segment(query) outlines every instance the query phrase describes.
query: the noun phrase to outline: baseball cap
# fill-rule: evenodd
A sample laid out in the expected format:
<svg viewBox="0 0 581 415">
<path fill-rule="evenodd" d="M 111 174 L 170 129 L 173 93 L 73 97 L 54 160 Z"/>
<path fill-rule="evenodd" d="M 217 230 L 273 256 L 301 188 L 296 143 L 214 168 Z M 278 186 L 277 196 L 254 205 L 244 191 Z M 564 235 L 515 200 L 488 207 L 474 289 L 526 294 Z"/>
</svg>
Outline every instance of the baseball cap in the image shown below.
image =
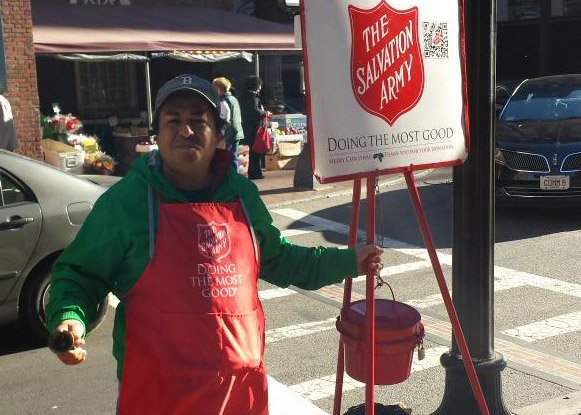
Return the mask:
<svg viewBox="0 0 581 415">
<path fill-rule="evenodd" d="M 213 84 L 207 80 L 191 74 L 184 74 L 176 77 L 162 85 L 162 87 L 158 90 L 155 103 L 154 120 L 158 120 L 160 107 L 171 94 L 181 91 L 191 91 L 196 93 L 206 100 L 215 111 L 219 111 L 220 105 L 220 98 Z"/>
</svg>

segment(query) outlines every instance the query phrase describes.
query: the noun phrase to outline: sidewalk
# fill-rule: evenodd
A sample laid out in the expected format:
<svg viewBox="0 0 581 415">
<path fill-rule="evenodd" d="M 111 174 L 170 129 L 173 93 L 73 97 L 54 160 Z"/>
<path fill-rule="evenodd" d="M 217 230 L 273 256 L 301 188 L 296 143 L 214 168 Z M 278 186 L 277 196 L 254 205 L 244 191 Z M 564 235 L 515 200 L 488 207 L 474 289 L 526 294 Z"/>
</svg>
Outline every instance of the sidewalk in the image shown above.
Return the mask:
<svg viewBox="0 0 581 415">
<path fill-rule="evenodd" d="M 314 190 L 297 188 L 293 188 L 294 170 L 281 170 L 277 171 L 268 171 L 264 172 L 265 179 L 253 180 L 259 190 L 261 198 L 268 207 L 272 208 L 304 201 L 330 197 L 339 194 L 351 194 L 353 187 L 353 181 L 349 181 L 326 184 L 317 184 Z M 380 187 L 387 186 L 404 180 L 402 175 L 397 174 L 395 175 L 384 176 L 380 178 Z M 365 196 L 363 190 L 365 187 L 365 181 L 362 182 L 362 200 Z"/>
<path fill-rule="evenodd" d="M 315 190 L 307 189 L 298 189 L 293 187 L 294 170 L 282 170 L 278 171 L 264 171 L 265 179 L 253 181 L 257 186 L 264 202 L 270 209 L 317 199 L 322 199 L 340 195 L 350 195 L 353 188 L 353 181 L 348 181 L 322 185 L 317 183 Z M 567 395 L 540 402 L 521 408 L 510 408 L 517 415 L 581 415 L 581 392 L 572 392 Z M 272 415 L 288 413 L 282 408 L 302 408 L 301 414 L 310 415 L 320 414 L 324 412 L 309 401 L 272 379 L 275 384 L 272 393 L 273 395 L 285 397 L 285 405 L 271 407 Z M 402 175 L 397 174 L 380 178 L 379 187 L 387 187 L 404 181 Z M 412 390 L 418 388 L 416 392 L 421 393 L 422 385 L 414 385 L 411 379 L 409 386 Z M 365 199 L 365 180 L 362 184 L 362 198 Z M 542 391 L 531 388 L 530 392 L 531 396 Z M 551 381 L 543 378 L 542 381 L 550 383 Z M 428 171 L 419 174 L 428 174 Z"/>
</svg>

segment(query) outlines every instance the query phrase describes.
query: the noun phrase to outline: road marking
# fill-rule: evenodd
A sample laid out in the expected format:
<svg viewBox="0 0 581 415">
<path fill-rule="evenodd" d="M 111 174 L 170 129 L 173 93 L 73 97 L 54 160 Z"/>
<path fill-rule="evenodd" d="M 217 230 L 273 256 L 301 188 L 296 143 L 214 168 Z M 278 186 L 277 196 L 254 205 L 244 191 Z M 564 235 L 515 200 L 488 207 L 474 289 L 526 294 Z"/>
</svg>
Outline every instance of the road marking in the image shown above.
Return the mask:
<svg viewBox="0 0 581 415">
<path fill-rule="evenodd" d="M 286 237 L 286 238 L 301 235 L 317 232 L 323 230 L 316 226 L 310 226 L 310 227 L 299 229 L 288 229 L 281 231 L 281 236 Z"/>
<path fill-rule="evenodd" d="M 260 299 L 262 300 L 266 300 L 283 297 L 296 294 L 297 292 L 291 289 L 285 288 L 275 288 L 271 289 L 268 289 L 259 291 L 258 294 Z"/>
<path fill-rule="evenodd" d="M 494 267 L 495 282 L 505 287 L 505 289 L 528 285 L 559 293 L 581 298 L 581 285 L 543 276 L 536 275 L 499 266 Z M 273 213 L 295 220 L 307 223 L 313 226 L 346 235 L 349 235 L 349 226 L 300 211 L 293 209 L 286 208 L 273 210 Z M 396 240 L 380 235 L 379 239 L 383 247 L 388 248 L 400 253 L 416 257 L 425 261 L 429 261 L 429 255 L 426 249 L 401 241 Z M 442 265 L 452 265 L 452 255 L 438 252 L 438 257 Z M 366 235 L 365 231 L 360 230 L 358 233 L 360 239 L 365 240 Z"/>
<path fill-rule="evenodd" d="M 336 374 L 329 375 L 290 386 L 290 389 L 305 398 L 311 401 L 316 401 L 325 398 L 333 396 L 335 392 L 335 380 Z M 416 352 L 414 355 L 412 366 L 412 372 L 417 372 L 434 367 L 439 366 L 440 362 L 440 356 L 450 349 L 445 346 L 439 346 L 426 349 L 426 357 L 422 361 L 418 361 Z M 365 387 L 364 383 L 353 379 L 345 373 L 343 383 L 343 391 L 345 392 Z"/>
<path fill-rule="evenodd" d="M 268 376 L 268 380 L 269 412 L 274 415 L 294 415 L 298 414 L 305 415 L 329 415 L 310 401 L 301 396 L 276 380 L 270 376 Z"/>
<path fill-rule="evenodd" d="M 268 344 L 287 339 L 299 337 L 330 330 L 335 329 L 335 324 L 336 318 L 334 317 L 325 320 L 312 322 L 303 323 L 272 329 L 266 331 L 266 341 Z"/>
<path fill-rule="evenodd" d="M 495 336 L 495 350 L 503 354 L 507 361 L 514 362 L 552 376 L 571 382 L 572 386 L 578 388 L 581 383 L 581 364 L 557 356 L 553 356 L 537 350 L 531 349 Z M 427 316 L 422 314 L 422 319 L 426 332 L 435 335 L 444 339 L 449 339 L 452 331 L 450 322 Z"/>
<path fill-rule="evenodd" d="M 533 323 L 502 331 L 502 333 L 519 339 L 528 342 L 532 342 L 559 335 L 574 332 L 581 330 L 581 311 L 568 314 L 561 315 Z"/>
<path fill-rule="evenodd" d="M 418 299 L 414 299 L 403 301 L 407 304 L 415 308 L 421 309 L 428 308 L 442 304 L 443 304 L 443 300 L 441 294 L 437 294 L 431 295 Z"/>
<path fill-rule="evenodd" d="M 431 263 L 428 261 L 417 261 L 419 262 L 414 262 L 396 265 L 383 268 L 380 272 L 381 277 L 387 277 L 409 272 L 427 268 L 431 267 Z M 352 281 L 355 283 L 362 282 L 366 282 L 366 276 L 364 275 L 353 279 Z"/>
<path fill-rule="evenodd" d="M 569 383 L 577 388 L 581 383 L 581 364 L 536 350 L 531 349 L 495 336 L 496 349 L 504 355 L 507 360 L 511 361 Z M 494 269 L 495 281 L 495 291 L 513 288 L 528 285 L 571 296 L 581 298 L 581 285 L 519 271 L 495 265 Z M 349 235 L 349 227 L 345 225 L 292 209 L 276 209 L 273 213 L 304 222 L 342 234 Z M 427 250 L 410 244 L 381 236 L 382 245 L 395 251 L 427 261 L 429 258 Z M 451 327 L 449 322 L 424 315 L 422 319 L 428 333 L 446 339 L 450 339 Z M 343 297 L 343 288 L 339 286 L 328 286 L 316 291 L 317 294 L 341 304 Z M 438 256 L 442 265 L 452 265 L 452 256 L 438 252 Z M 352 301 L 364 299 L 362 295 L 352 292 Z M 436 297 L 430 296 L 420 300 L 427 304 L 431 301 L 436 301 Z M 359 231 L 358 235 L 361 240 L 365 239 L 366 231 Z"/>
<path fill-rule="evenodd" d="M 285 288 L 274 288 L 272 289 L 267 289 L 259 291 L 258 295 L 261 300 L 268 300 L 276 298 L 285 297 L 291 295 L 297 294 L 297 292 L 291 289 Z M 116 308 L 120 301 L 117 297 L 110 293 L 109 298 L 109 305 L 114 308 Z"/>
</svg>

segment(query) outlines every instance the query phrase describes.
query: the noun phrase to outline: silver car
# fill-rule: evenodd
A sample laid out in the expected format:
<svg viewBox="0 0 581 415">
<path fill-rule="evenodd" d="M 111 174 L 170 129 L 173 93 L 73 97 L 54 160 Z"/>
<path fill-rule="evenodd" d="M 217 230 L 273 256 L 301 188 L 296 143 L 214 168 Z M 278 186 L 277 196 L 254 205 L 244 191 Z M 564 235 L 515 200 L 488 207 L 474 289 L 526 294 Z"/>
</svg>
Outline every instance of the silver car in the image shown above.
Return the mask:
<svg viewBox="0 0 581 415">
<path fill-rule="evenodd" d="M 16 321 L 37 339 L 45 339 L 48 333 L 45 327 L 44 310 L 50 295 L 50 275 L 52 266 L 55 260 L 74 238 L 98 197 L 105 191 L 105 187 L 65 172 L 41 162 L 12 153 L 0 150 L 0 325 Z M 107 310 L 107 301 L 100 305 L 99 314 L 89 329 L 95 328 L 103 319 Z"/>
</svg>

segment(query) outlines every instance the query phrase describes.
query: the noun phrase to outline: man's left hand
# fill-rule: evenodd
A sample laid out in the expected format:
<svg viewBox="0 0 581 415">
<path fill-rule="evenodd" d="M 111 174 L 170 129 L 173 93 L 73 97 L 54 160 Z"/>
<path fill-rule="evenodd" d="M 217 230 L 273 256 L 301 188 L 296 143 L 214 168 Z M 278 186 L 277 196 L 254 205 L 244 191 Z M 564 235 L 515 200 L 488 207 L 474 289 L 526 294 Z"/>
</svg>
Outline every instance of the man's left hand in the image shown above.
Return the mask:
<svg viewBox="0 0 581 415">
<path fill-rule="evenodd" d="M 383 253 L 383 249 L 375 245 L 371 244 L 363 244 L 355 246 L 355 252 L 357 257 L 358 267 L 358 271 L 360 275 L 366 274 L 369 270 L 370 271 L 377 276 L 383 267 L 381 260 L 381 254 Z"/>
</svg>

